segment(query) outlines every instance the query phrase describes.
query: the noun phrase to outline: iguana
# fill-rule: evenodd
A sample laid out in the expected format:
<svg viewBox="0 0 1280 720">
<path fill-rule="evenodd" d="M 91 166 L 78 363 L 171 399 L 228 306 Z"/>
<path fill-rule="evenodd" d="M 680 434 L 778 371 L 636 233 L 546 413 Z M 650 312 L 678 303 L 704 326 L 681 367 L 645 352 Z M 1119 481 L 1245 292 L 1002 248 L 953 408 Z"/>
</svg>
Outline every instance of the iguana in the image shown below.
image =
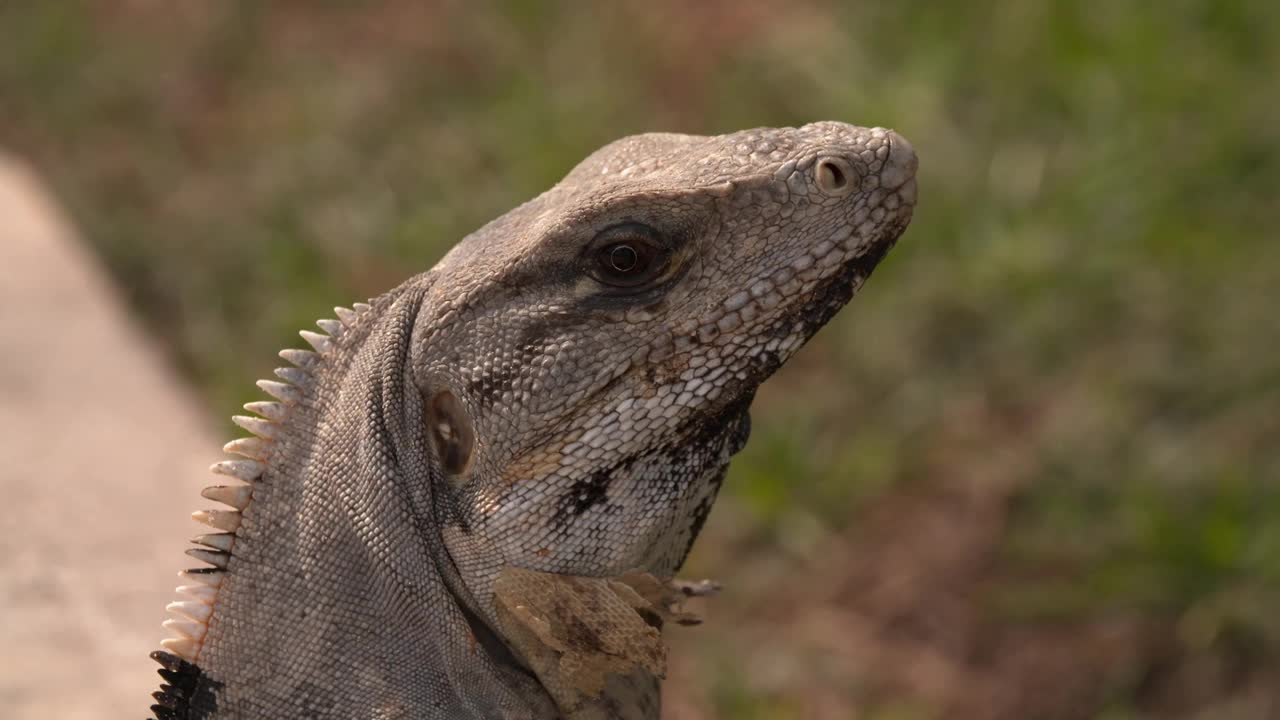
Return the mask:
<svg viewBox="0 0 1280 720">
<path fill-rule="evenodd" d="M 672 606 L 663 587 L 679 569 L 710 511 L 731 457 L 748 439 L 748 407 L 757 388 L 849 300 L 906 228 L 916 201 L 916 156 L 908 142 L 891 130 L 822 122 L 797 128 L 755 129 L 714 137 L 651 133 L 620 139 L 593 153 L 551 189 L 466 237 L 434 267 L 366 304 L 356 304 L 301 335 L 315 351 L 285 350 L 278 379 L 257 383 L 276 400 L 245 405 L 254 415 L 233 419 L 253 435 L 227 444 L 231 458 L 211 468 L 230 481 L 202 492 L 228 508 L 194 513 L 214 530 L 187 552 L 209 566 L 185 571 L 158 660 L 164 680 L 152 709 L 156 718 L 450 718 L 657 717 L 662 647 L 653 639 Z"/>
</svg>

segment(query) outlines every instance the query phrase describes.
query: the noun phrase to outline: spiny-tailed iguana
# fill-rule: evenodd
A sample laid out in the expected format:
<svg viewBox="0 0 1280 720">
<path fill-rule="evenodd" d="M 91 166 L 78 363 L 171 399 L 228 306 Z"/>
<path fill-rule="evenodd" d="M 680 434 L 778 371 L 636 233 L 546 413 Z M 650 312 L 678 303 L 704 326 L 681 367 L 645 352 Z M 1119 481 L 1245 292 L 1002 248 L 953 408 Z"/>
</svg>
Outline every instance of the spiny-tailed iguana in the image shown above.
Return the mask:
<svg viewBox="0 0 1280 720">
<path fill-rule="evenodd" d="M 730 459 L 749 435 L 748 407 L 758 386 L 848 301 L 906 228 L 916 202 L 916 156 L 908 143 L 893 131 L 822 122 L 798 128 L 758 129 L 712 137 L 649 133 L 616 141 L 587 158 L 556 186 L 465 238 L 433 268 L 380 297 L 317 322 L 324 333 L 301 332 L 315 351 L 285 350 L 278 380 L 258 382 L 276 401 L 246 405 L 257 416 L 234 419 L 254 436 L 233 441 L 213 471 L 233 481 L 202 493 L 230 508 L 194 514 L 216 532 L 198 537 L 189 553 L 209 566 L 186 571 L 158 659 L 164 680 L 152 709 L 157 718 L 449 718 L 657 717 L 662 657 L 656 629 L 671 606 L 661 587 L 682 564 L 713 503 Z"/>
</svg>

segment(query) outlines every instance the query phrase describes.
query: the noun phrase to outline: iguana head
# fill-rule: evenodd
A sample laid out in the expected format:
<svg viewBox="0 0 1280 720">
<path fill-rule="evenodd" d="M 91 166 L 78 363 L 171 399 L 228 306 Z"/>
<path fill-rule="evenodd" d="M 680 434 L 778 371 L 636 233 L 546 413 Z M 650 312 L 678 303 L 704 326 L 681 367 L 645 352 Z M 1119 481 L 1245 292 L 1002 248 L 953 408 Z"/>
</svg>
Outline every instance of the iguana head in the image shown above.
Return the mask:
<svg viewBox="0 0 1280 720">
<path fill-rule="evenodd" d="M 585 159 L 559 185 L 466 238 L 435 269 L 424 313 L 414 327 L 411 359 L 415 385 L 423 395 L 431 444 L 443 470 L 440 489 L 446 542 L 466 579 L 491 577 L 504 563 L 547 572 L 609 576 L 636 569 L 668 576 L 680 565 L 711 504 L 729 458 L 747 438 L 747 407 L 756 389 L 851 297 L 910 222 L 916 198 L 916 157 L 909 143 L 892 131 L 825 122 L 797 128 L 759 129 L 713 137 L 648 133 L 614 142 Z"/>
</svg>

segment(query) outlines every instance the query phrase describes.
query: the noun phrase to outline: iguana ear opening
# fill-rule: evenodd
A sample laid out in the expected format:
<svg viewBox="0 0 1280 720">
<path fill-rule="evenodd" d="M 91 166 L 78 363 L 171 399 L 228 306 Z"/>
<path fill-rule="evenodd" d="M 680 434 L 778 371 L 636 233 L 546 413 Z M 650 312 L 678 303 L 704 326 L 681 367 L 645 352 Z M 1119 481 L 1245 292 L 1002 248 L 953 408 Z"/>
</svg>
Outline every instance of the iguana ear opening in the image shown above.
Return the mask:
<svg viewBox="0 0 1280 720">
<path fill-rule="evenodd" d="M 428 437 L 445 473 L 454 477 L 464 475 L 469 469 L 474 455 L 475 443 L 474 427 L 462 404 L 451 391 L 444 389 L 432 394 L 427 403 Z"/>
</svg>

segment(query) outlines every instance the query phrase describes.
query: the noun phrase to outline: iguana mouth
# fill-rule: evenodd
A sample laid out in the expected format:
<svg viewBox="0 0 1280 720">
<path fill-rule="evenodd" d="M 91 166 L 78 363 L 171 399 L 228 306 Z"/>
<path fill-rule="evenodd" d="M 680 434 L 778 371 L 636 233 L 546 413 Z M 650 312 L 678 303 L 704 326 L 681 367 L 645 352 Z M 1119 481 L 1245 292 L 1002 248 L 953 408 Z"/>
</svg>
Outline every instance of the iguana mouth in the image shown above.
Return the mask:
<svg viewBox="0 0 1280 720">
<path fill-rule="evenodd" d="M 803 323 L 803 333 L 806 340 L 810 338 L 853 298 L 896 243 L 901 231 L 872 243 L 865 251 L 856 255 L 842 265 L 839 271 L 820 282 L 794 315 Z"/>
</svg>

